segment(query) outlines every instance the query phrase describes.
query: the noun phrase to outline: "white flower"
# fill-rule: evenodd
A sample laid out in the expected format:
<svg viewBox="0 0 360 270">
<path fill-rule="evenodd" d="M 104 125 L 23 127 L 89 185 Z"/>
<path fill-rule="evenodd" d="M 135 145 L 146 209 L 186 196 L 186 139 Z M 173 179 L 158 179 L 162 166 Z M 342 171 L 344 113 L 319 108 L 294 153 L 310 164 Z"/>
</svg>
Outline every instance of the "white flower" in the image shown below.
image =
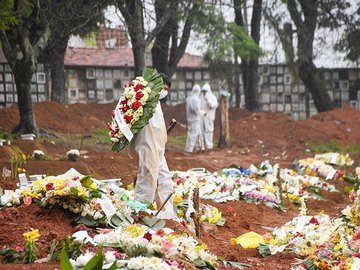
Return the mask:
<svg viewBox="0 0 360 270">
<path fill-rule="evenodd" d="M 142 257 L 138 257 L 134 258 L 131 258 L 128 263 L 128 268 L 130 269 L 134 269 L 134 270 L 138 269 L 140 269 L 138 270 L 143 269 L 144 266 L 141 259 L 140 258 Z"/>
<path fill-rule="evenodd" d="M 115 256 L 113 251 L 107 251 L 105 254 L 105 258 L 106 262 L 110 263 L 114 263 L 112 262 L 116 261 L 116 256 Z"/>
<path fill-rule="evenodd" d="M 95 254 L 91 252 L 87 252 L 87 253 L 80 255 L 76 260 L 76 267 L 84 267 L 90 260 L 94 255 Z"/>
</svg>

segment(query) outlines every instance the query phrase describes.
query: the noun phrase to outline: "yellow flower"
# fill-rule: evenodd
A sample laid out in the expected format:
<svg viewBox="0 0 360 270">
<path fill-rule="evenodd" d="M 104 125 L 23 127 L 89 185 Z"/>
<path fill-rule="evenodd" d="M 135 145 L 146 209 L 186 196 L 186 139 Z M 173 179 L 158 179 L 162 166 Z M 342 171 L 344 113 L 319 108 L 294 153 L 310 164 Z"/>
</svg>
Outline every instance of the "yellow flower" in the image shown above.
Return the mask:
<svg viewBox="0 0 360 270">
<path fill-rule="evenodd" d="M 173 203 L 176 205 L 182 202 L 183 199 L 182 198 L 180 195 L 177 194 L 174 196 Z"/>
<path fill-rule="evenodd" d="M 22 171 L 22 168 L 18 167 L 20 168 L 17 168 L 17 171 L 20 172 Z"/>
<path fill-rule="evenodd" d="M 207 245 L 205 244 L 201 244 L 203 245 L 199 245 L 194 248 L 194 251 L 198 253 L 203 249 L 206 249 L 207 247 Z"/>
<path fill-rule="evenodd" d="M 25 154 L 22 154 L 22 158 L 25 162 L 27 158 Z"/>
<path fill-rule="evenodd" d="M 342 249 L 342 244 L 339 243 L 334 246 L 334 251 L 340 251 L 338 250 Z"/>
<path fill-rule="evenodd" d="M 222 213 L 217 210 L 219 209 L 215 208 L 213 210 L 213 216 L 209 218 L 209 222 L 215 224 L 221 219 Z"/>
<path fill-rule="evenodd" d="M 180 211 L 177 213 L 178 217 L 183 217 L 185 213 L 184 212 L 182 209 L 181 211 Z"/>
<path fill-rule="evenodd" d="M 30 231 L 25 233 L 23 233 L 24 238 L 26 242 L 33 243 L 37 241 L 40 236 L 39 231 L 40 230 L 36 229 L 30 228 Z"/>
</svg>

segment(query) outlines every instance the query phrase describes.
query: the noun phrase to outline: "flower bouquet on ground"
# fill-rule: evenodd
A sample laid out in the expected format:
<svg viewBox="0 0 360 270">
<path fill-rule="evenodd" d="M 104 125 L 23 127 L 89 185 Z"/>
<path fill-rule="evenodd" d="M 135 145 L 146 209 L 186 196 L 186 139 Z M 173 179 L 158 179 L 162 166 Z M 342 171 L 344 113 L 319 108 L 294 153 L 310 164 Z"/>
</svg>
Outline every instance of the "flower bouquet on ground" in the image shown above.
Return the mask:
<svg viewBox="0 0 360 270">
<path fill-rule="evenodd" d="M 156 69 L 146 68 L 145 69 L 141 77 L 136 77 L 133 82 L 125 86 L 125 88 L 115 109 L 112 113 L 112 117 L 111 122 L 108 123 L 109 133 L 110 138 L 113 143 L 112 148 L 113 151 L 121 151 L 141 129 L 146 126 L 153 115 L 159 99 L 159 94 L 163 86 L 163 81 L 161 76 Z"/>
</svg>

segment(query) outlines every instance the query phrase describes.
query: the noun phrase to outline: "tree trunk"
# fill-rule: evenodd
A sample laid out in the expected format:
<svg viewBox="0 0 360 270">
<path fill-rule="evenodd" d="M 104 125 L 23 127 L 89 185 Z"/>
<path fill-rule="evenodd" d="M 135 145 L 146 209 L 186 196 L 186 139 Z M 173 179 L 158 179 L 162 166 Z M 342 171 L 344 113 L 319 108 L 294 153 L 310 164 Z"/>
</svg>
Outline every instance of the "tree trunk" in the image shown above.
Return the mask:
<svg viewBox="0 0 360 270">
<path fill-rule="evenodd" d="M 243 76 L 244 84 L 245 104 L 245 108 L 252 111 L 259 111 L 258 92 L 258 60 L 251 60 L 247 63 L 244 63 L 243 67 L 244 67 L 243 71 L 244 75 Z"/>
<path fill-rule="evenodd" d="M 230 146 L 230 142 L 229 123 L 229 117 L 228 110 L 229 106 L 228 97 L 222 95 L 220 99 L 220 125 L 219 140 L 218 147 L 220 148 L 224 148 Z"/>
<path fill-rule="evenodd" d="M 319 1 L 307 0 L 299 1 L 301 9 L 300 10 L 297 1 L 293 0 L 289 0 L 287 3 L 287 7 L 290 13 L 292 19 L 297 29 L 298 43 L 297 45 L 298 49 L 298 55 L 297 65 L 300 78 L 313 97 L 315 106 L 318 112 L 321 112 L 331 110 L 334 106 L 327 92 L 318 75 L 317 69 L 313 62 L 313 45 L 316 27 L 317 25 Z"/>
<path fill-rule="evenodd" d="M 169 49 L 170 33 L 168 29 L 165 29 L 158 34 L 155 40 L 154 46 L 153 47 L 151 51 L 153 67 L 157 69 L 160 72 L 164 72 L 162 73 L 168 74 L 168 69 Z"/>
<path fill-rule="evenodd" d="M 249 110 L 255 111 L 259 111 L 258 90 L 258 58 L 254 59 L 242 59 L 241 68 L 242 72 L 243 82 L 245 101 L 245 108 Z M 262 9 L 262 0 L 254 0 L 252 16 L 251 21 L 251 36 L 257 45 L 259 45 L 260 37 L 260 25 Z M 235 24 L 245 27 L 246 23 L 244 21 L 242 14 L 241 6 L 242 2 L 241 0 L 234 1 L 235 19 Z"/>
<path fill-rule="evenodd" d="M 29 67 L 26 65 L 18 64 L 13 71 L 16 85 L 17 86 L 18 104 L 19 111 L 20 115 L 20 121 L 18 125 L 13 129 L 13 133 L 27 134 L 31 133 L 37 136 L 38 134 L 38 129 L 35 118 L 32 105 L 31 92 L 31 82 L 32 76 L 35 70 L 35 67 Z"/>
<path fill-rule="evenodd" d="M 330 110 L 334 108 L 333 102 L 331 101 L 330 97 L 318 75 L 317 67 L 311 62 L 309 63 L 305 61 L 299 64 L 299 76 L 302 81 L 306 87 L 311 92 L 313 100 L 314 100 L 314 104 L 318 112 L 322 112 Z"/>
<path fill-rule="evenodd" d="M 65 95 L 66 89 L 65 85 L 66 81 L 66 74 L 64 64 L 64 62 L 68 38 L 64 41 L 55 45 L 51 49 L 45 51 L 42 57 L 44 61 L 48 66 L 50 70 L 51 74 L 51 100 L 62 103 L 65 102 Z M 50 42 L 51 44 L 54 42 Z"/>
</svg>

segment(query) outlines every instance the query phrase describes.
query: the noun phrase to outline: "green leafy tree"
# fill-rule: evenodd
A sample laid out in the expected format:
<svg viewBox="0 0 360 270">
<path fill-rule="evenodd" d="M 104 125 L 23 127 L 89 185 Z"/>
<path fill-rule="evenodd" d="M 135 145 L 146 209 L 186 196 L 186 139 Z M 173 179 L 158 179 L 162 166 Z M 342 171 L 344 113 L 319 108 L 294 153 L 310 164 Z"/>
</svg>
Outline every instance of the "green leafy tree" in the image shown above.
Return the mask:
<svg viewBox="0 0 360 270">
<path fill-rule="evenodd" d="M 0 0 L 0 8 L 1 6 L 0 13 L 0 30 L 3 30 L 8 29 L 9 25 L 13 25 L 17 23 L 18 21 L 16 17 L 12 15 L 11 14 L 11 9 L 12 9 L 14 5 L 14 1 L 12 0 Z"/>
<path fill-rule="evenodd" d="M 39 56 L 45 47 L 50 35 L 50 28 L 48 19 L 46 15 L 49 9 L 50 1 L 45 0 L 33 1 L 15 0 L 13 5 L 10 10 L 10 16 L 15 16 L 19 23 L 15 25 L 8 25 L 8 29 L 0 30 L 0 39 L 5 56 L 11 68 L 14 75 L 16 85 L 18 100 L 18 106 L 20 114 L 20 122 L 13 131 L 21 133 L 31 133 L 38 134 L 38 130 L 32 106 L 31 93 L 31 80 L 33 75 L 36 70 L 37 61 Z"/>
<path fill-rule="evenodd" d="M 356 62 L 359 66 L 360 62 L 360 3 L 358 3 L 355 12 L 349 14 L 348 21 L 346 25 L 345 31 L 342 38 L 336 46 L 336 49 L 343 52 L 346 52 L 346 57 L 351 61 Z"/>
</svg>

